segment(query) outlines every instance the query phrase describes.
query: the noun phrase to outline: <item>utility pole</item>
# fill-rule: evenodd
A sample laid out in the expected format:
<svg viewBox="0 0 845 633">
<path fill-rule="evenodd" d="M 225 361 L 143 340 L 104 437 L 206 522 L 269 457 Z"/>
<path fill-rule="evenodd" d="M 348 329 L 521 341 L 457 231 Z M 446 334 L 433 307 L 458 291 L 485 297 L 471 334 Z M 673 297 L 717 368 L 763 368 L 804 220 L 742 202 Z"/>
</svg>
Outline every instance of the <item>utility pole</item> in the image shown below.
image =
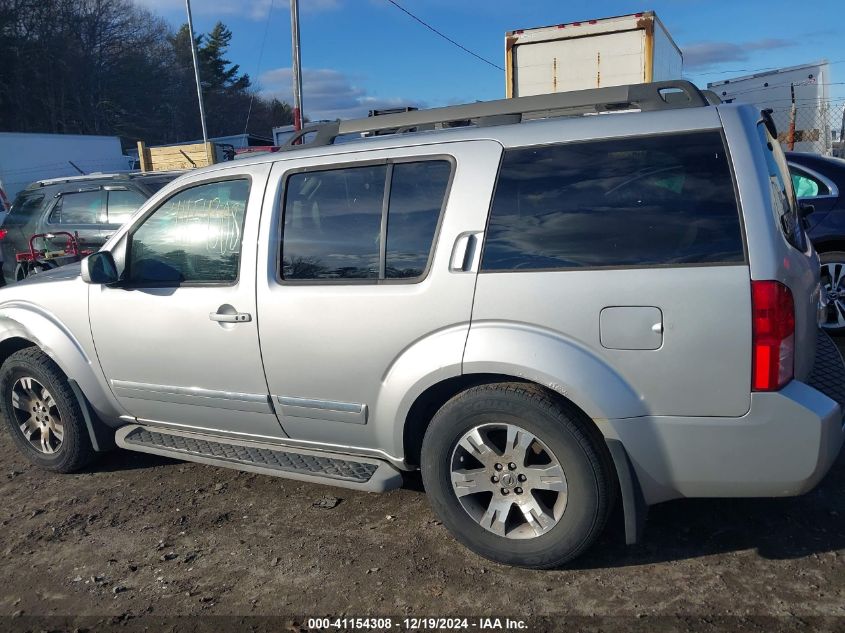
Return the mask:
<svg viewBox="0 0 845 633">
<path fill-rule="evenodd" d="M 292 72 L 293 86 L 294 108 L 293 112 L 294 124 L 294 128 L 297 132 L 302 129 L 302 84 L 301 71 L 300 48 L 299 18 L 298 13 L 299 4 L 298 0 L 290 0 L 291 27 L 292 35 Z"/>
<path fill-rule="evenodd" d="M 192 20 L 192 14 L 190 0 L 186 0 L 186 4 L 190 41 L 193 63 L 196 84 L 203 137 L 203 143 L 208 144 L 208 135 L 207 131 L 203 97 L 202 92 L 197 53 Z"/>
<path fill-rule="evenodd" d="M 787 141 L 787 147 L 789 151 L 793 151 L 795 146 L 796 126 L 796 121 L 797 113 L 795 97 L 795 83 L 791 82 L 790 86 L 791 94 L 791 104 L 789 126 Z"/>
</svg>

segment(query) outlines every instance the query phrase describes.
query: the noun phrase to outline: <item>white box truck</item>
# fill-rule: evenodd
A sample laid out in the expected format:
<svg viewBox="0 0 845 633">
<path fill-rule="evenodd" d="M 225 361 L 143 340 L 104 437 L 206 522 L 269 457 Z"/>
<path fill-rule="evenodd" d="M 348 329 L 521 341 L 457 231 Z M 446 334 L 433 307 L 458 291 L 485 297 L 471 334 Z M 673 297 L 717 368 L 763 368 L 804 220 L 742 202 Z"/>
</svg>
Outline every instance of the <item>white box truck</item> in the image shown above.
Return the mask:
<svg viewBox="0 0 845 633">
<path fill-rule="evenodd" d="M 681 78 L 683 67 L 683 54 L 653 10 L 641 13 L 507 32 L 505 40 L 506 62 L 506 97 L 515 97 L 677 79 Z"/>
<path fill-rule="evenodd" d="M 4 182 L 7 199 L 13 200 L 18 191 L 37 180 L 78 175 L 83 173 L 125 171 L 130 168 L 129 159 L 123 155 L 120 139 L 115 136 L 25 133 L 0 133 L 0 181 Z"/>
<path fill-rule="evenodd" d="M 830 65 L 826 60 L 789 67 L 709 83 L 707 87 L 718 95 L 724 102 L 749 103 L 760 109 L 773 109 L 772 115 L 778 130 L 778 138 L 784 148 L 830 155 L 833 150 L 833 137 L 843 118 L 841 106 L 837 111 L 831 108 L 829 86 L 831 82 Z M 793 93 L 796 108 L 795 117 L 795 127 L 790 148 L 790 128 Z"/>
</svg>

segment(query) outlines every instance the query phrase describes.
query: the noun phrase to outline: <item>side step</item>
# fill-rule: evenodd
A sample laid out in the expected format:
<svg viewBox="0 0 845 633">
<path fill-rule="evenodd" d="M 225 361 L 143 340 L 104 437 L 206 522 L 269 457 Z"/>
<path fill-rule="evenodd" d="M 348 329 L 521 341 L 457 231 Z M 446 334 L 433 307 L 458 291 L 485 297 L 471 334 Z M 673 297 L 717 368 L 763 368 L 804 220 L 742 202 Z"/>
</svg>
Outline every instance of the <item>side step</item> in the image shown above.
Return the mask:
<svg viewBox="0 0 845 633">
<path fill-rule="evenodd" d="M 161 428 L 133 424 L 118 429 L 115 439 L 117 445 L 125 449 L 211 465 L 236 469 L 297 480 L 337 486 L 371 492 L 382 492 L 400 487 L 402 483 L 401 473 L 389 463 L 375 459 L 277 445 Z"/>
</svg>

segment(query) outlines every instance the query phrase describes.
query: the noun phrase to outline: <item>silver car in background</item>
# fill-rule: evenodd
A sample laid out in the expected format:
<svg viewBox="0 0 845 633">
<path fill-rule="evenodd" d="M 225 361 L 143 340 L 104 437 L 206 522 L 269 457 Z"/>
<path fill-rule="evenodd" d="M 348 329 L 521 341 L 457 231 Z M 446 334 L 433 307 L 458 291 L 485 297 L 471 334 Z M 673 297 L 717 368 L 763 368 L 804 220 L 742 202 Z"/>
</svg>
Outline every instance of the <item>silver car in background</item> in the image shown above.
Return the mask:
<svg viewBox="0 0 845 633">
<path fill-rule="evenodd" d="M 72 472 L 112 446 L 295 479 L 378 492 L 401 486 L 403 472 L 420 469 L 433 509 L 457 539 L 485 558 L 539 569 L 563 565 L 585 551 L 602 531 L 615 502 L 621 502 L 628 543 L 638 540 L 650 505 L 679 497 L 797 496 L 817 485 L 835 460 L 843 440 L 842 358 L 818 328 L 819 261 L 807 238 L 772 121 L 749 106 L 715 105 L 688 82 L 668 82 L 474 104 L 324 125 L 285 151 L 194 171 L 157 192 L 105 246 L 78 266 L 58 269 L 0 292 L 0 407 L 17 446 L 32 462 L 53 471 Z M 341 137 L 372 136 L 338 145 Z"/>
</svg>

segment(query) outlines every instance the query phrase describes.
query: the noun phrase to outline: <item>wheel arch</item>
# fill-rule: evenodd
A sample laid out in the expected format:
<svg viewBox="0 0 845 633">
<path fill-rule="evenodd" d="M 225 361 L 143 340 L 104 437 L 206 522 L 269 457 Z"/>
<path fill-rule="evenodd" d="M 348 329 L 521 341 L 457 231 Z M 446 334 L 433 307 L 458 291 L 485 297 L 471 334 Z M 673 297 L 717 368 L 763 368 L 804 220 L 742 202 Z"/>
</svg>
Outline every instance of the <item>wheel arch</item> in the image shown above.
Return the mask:
<svg viewBox="0 0 845 633">
<path fill-rule="evenodd" d="M 96 418 L 102 420 L 118 419 L 123 413 L 117 406 L 99 370 L 99 365 L 93 350 L 89 351 L 67 326 L 60 322 L 52 313 L 39 307 L 20 303 L 4 306 L 0 311 L 0 363 L 4 362 L 10 355 L 21 349 L 32 346 L 37 347 L 55 362 L 67 378 L 78 386 L 80 393 L 91 407 Z"/>
<path fill-rule="evenodd" d="M 635 469 L 622 442 L 617 439 L 605 437 L 598 425 L 582 408 L 563 394 L 544 385 L 518 376 L 488 373 L 484 374 L 467 374 L 446 379 L 431 386 L 418 396 L 409 410 L 403 426 L 403 443 L 405 463 L 411 466 L 419 466 L 421 459 L 422 440 L 435 413 L 452 398 L 472 387 L 489 384 L 518 383 L 542 391 L 570 412 L 575 414 L 584 424 L 584 429 L 594 440 L 597 448 L 605 453 L 613 467 L 613 472 L 607 474 L 613 479 L 613 486 L 622 503 L 623 525 L 626 544 L 634 544 L 640 541 L 644 532 L 648 509 Z"/>
</svg>

